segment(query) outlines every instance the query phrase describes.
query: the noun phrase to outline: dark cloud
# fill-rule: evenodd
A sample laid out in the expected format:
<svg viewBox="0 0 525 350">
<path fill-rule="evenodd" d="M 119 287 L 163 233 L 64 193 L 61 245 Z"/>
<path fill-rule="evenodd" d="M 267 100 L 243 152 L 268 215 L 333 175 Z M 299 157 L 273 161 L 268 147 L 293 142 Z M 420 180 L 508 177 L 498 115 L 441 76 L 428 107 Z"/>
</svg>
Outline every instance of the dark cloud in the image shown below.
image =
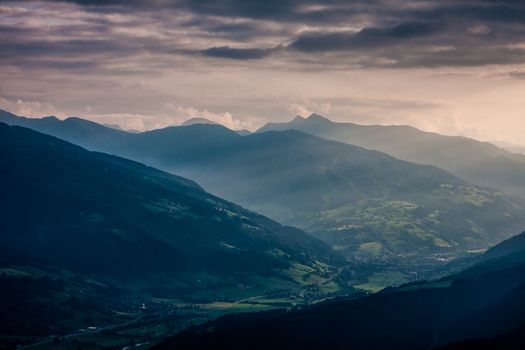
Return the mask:
<svg viewBox="0 0 525 350">
<path fill-rule="evenodd" d="M 350 50 L 366 48 L 381 47 L 388 45 L 395 45 L 402 41 L 410 40 L 414 38 L 425 37 L 437 33 L 440 28 L 433 23 L 411 22 L 413 23 L 405 23 L 389 28 L 365 28 L 357 32 L 340 32 L 330 33 L 308 34 L 301 36 L 291 43 L 289 47 L 302 51 L 310 52 L 319 51 L 329 51 Z"/>
<path fill-rule="evenodd" d="M 411 11 L 410 15 L 419 17 L 425 19 L 452 21 L 456 19 L 480 21 L 511 23 L 525 23 L 525 2 L 521 1 L 499 1 L 483 1 L 479 2 L 467 1 L 446 1 L 440 6 L 436 6 L 431 8 Z"/>
<path fill-rule="evenodd" d="M 309 5 L 318 5 L 323 2 L 312 0 L 252 0 L 248 1 L 242 0 L 223 0 L 219 1 L 209 0 L 109 0 L 69 0 L 71 2 L 86 6 L 110 6 L 121 5 L 143 9 L 146 8 L 169 8 L 188 9 L 198 13 L 218 16 L 237 17 L 260 18 L 280 18 L 289 17 L 299 12 L 302 7 Z M 344 3 L 344 1 L 332 1 L 328 3 Z M 350 1 L 350 3 L 357 3 L 362 1 Z"/>
<path fill-rule="evenodd" d="M 230 61 L 286 59 L 286 63 L 306 69 L 313 64 L 318 68 L 335 69 L 339 67 L 366 66 L 396 68 L 458 66 L 479 66 L 491 64 L 513 64 L 525 62 L 522 50 L 513 47 L 523 43 L 525 36 L 525 2 L 507 0 L 452 1 L 416 0 L 409 1 L 321 0 L 213 0 L 73 0 L 55 2 L 56 7 L 67 2 L 79 5 L 79 9 L 92 15 L 83 18 L 83 23 L 75 25 L 69 23 L 47 27 L 24 25 L 24 13 L 17 14 L 17 20 L 22 24 L 0 26 L 1 62 L 19 66 L 26 64 L 57 66 L 56 62 L 63 62 L 65 67 L 77 67 L 73 62 L 81 62 L 90 57 L 94 65 L 102 66 L 108 62 L 144 60 L 144 56 L 155 56 L 156 62 L 149 67 L 167 67 L 179 56 L 203 57 L 225 59 Z M 115 14 L 128 16 L 124 19 L 115 19 Z M 3 16 L 15 16 L 4 10 Z M 74 11 L 74 5 L 63 11 Z M 29 57 L 17 61 L 20 55 Z M 271 55 L 278 51 L 285 55 Z"/>
<path fill-rule="evenodd" d="M 289 37 L 294 34 L 287 25 L 280 25 L 276 26 L 263 21 L 244 19 L 240 21 L 236 20 L 231 20 L 215 17 L 199 16 L 195 16 L 181 23 L 183 27 L 195 29 L 201 31 L 203 36 L 210 36 L 220 38 L 227 40 L 243 42 L 244 43 L 249 40 L 255 38 L 271 38 L 276 36 Z"/>
<path fill-rule="evenodd" d="M 222 47 L 214 47 L 204 50 L 201 52 L 204 56 L 220 58 L 235 59 L 239 60 L 260 59 L 269 55 L 273 51 L 270 49 L 244 48 L 233 48 L 226 46 Z"/>
<path fill-rule="evenodd" d="M 244 0 L 58 0 L 59 2 L 66 1 L 93 8 L 104 7 L 108 10 L 115 10 L 115 6 L 142 11 L 151 10 L 168 9 L 182 11 L 189 11 L 196 14 L 237 18 L 268 19 L 279 21 L 288 21 L 305 23 L 314 22 L 329 24 L 334 20 L 343 21 L 348 20 L 350 16 L 369 16 L 391 21 L 413 19 L 443 19 L 460 18 L 486 21 L 525 22 L 525 3 L 521 0 L 512 1 L 496 0 L 444 0 L 440 1 L 432 0 L 409 0 L 405 1 L 367 0 L 254 0 L 248 1 Z"/>
<path fill-rule="evenodd" d="M 70 2 L 85 6 L 93 11 L 106 11 L 111 12 L 120 11 L 156 11 L 160 10 L 187 11 L 202 16 L 217 16 L 231 18 L 246 18 L 258 20 L 268 20 L 295 23 L 323 23 L 348 20 L 348 16 L 361 15 L 368 15 L 370 11 L 377 12 L 383 7 L 397 3 L 397 1 L 379 0 L 257 0 L 135 0 L 54 0 L 60 2 Z"/>
<path fill-rule="evenodd" d="M 201 13 L 224 16 L 235 16 L 255 18 L 279 17 L 288 13 L 293 13 L 297 5 L 297 1 L 289 0 L 257 0 L 249 1 L 237 0 L 215 1 L 209 1 L 189 0 L 180 2 L 192 10 Z"/>
<path fill-rule="evenodd" d="M 166 9 L 187 10 L 197 14 L 230 17 L 236 17 L 262 19 L 303 21 L 325 21 L 338 18 L 342 19 L 349 15 L 358 15 L 367 14 L 384 18 L 409 16 L 413 19 L 417 16 L 428 18 L 445 17 L 458 17 L 500 21 L 512 21 L 525 22 L 524 16 L 525 6 L 522 0 L 509 1 L 499 0 L 443 0 L 439 1 L 433 0 L 324 0 L 207 0 L 55 0 L 59 2 L 71 2 L 84 6 L 114 8 L 119 6 L 141 10 L 153 10 Z"/>
</svg>

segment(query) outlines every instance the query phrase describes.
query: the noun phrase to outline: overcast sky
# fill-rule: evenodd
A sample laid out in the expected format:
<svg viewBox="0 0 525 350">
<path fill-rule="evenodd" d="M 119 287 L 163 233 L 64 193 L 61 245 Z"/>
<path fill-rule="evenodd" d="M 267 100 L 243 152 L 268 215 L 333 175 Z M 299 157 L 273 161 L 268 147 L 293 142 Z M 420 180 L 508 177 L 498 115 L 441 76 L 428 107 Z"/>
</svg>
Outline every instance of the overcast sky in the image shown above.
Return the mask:
<svg viewBox="0 0 525 350">
<path fill-rule="evenodd" d="M 56 115 L 61 118 L 72 115 L 140 130 L 177 124 L 191 117 L 205 117 L 237 129 L 254 129 L 269 121 L 281 121 L 316 112 L 338 121 L 349 121 L 367 124 L 409 124 L 425 130 L 469 136 L 485 140 L 502 140 L 524 144 L 525 126 L 525 1 L 415 1 L 386 1 L 204 0 L 122 0 L 77 1 L 0 1 L 0 108 L 26 116 Z"/>
</svg>

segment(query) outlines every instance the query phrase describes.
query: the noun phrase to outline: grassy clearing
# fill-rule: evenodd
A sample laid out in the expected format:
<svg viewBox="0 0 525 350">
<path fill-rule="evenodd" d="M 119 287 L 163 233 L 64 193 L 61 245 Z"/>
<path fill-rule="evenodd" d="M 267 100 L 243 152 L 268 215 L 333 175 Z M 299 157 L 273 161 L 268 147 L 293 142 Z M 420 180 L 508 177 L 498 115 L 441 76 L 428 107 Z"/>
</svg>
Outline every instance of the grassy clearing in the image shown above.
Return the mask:
<svg viewBox="0 0 525 350">
<path fill-rule="evenodd" d="M 387 287 L 399 285 L 408 282 L 408 281 L 401 273 L 394 272 L 390 273 L 375 273 L 368 277 L 368 282 L 352 286 L 355 288 L 370 292 L 377 292 Z"/>
<path fill-rule="evenodd" d="M 477 249 L 473 249 L 467 250 L 467 253 L 472 254 L 481 254 L 487 251 L 487 248 L 481 248 Z"/>
<path fill-rule="evenodd" d="M 223 313 L 255 312 L 268 310 L 274 308 L 273 303 L 271 300 L 270 303 L 266 304 L 255 302 L 238 302 L 233 303 L 223 302 L 216 302 L 207 304 L 203 304 L 199 307 L 203 310 L 215 311 L 219 311 Z"/>
<path fill-rule="evenodd" d="M 383 245 L 379 242 L 366 242 L 368 243 L 364 243 L 360 244 L 359 249 L 361 252 L 374 256 L 378 256 L 382 253 Z"/>
<path fill-rule="evenodd" d="M 36 278 L 35 274 L 31 273 L 30 272 L 16 269 L 14 268 L 6 267 L 4 268 L 0 268 L 0 274 L 4 274 L 5 276 L 21 278 L 19 277 L 25 277 Z"/>
<path fill-rule="evenodd" d="M 320 291 L 323 293 L 329 294 L 330 293 L 336 293 L 340 291 L 341 289 L 340 285 L 333 281 L 328 281 L 330 282 L 323 283 L 318 285 Z"/>
<path fill-rule="evenodd" d="M 316 271 L 312 268 L 298 263 L 294 263 L 289 269 L 285 270 L 285 274 L 291 278 L 296 282 L 300 284 L 308 283 L 309 275 L 312 273 Z"/>
<path fill-rule="evenodd" d="M 449 243 L 442 239 L 435 237 L 434 236 L 434 241 L 435 245 L 439 247 L 449 248 L 452 246 Z"/>
<path fill-rule="evenodd" d="M 443 195 L 447 196 L 452 202 L 457 203 L 468 203 L 477 206 L 482 206 L 486 203 L 491 201 L 489 192 L 478 189 L 473 187 L 465 186 L 455 186 L 443 184 L 438 191 L 435 191 L 436 194 Z"/>
</svg>

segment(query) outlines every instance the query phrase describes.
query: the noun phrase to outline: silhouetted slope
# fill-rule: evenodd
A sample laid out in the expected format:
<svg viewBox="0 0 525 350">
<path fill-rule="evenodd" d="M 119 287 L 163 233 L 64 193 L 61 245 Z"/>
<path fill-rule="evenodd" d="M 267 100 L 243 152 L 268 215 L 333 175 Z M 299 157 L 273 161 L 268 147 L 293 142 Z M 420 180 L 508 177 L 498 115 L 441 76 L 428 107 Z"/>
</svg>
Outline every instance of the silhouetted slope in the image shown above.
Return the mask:
<svg viewBox="0 0 525 350">
<path fill-rule="evenodd" d="M 298 311 L 278 311 L 246 315 L 230 315 L 183 332 L 158 345 L 156 349 L 267 349 L 272 348 L 295 349 L 429 349 L 452 342 L 473 338 L 490 338 L 507 333 L 506 340 L 512 344 L 523 341 L 523 337 L 511 332 L 525 323 L 525 261 L 488 272 L 470 273 L 467 277 L 461 274 L 437 281 L 407 285 L 355 300 L 335 300 L 308 307 Z M 505 338 L 495 338 L 504 344 Z"/>
<path fill-rule="evenodd" d="M 525 197 L 525 156 L 521 154 L 515 154 L 489 143 L 477 141 L 466 137 L 446 136 L 428 132 L 424 132 L 409 126 L 385 126 L 375 125 L 367 126 L 350 123 L 342 123 L 334 122 L 313 113 L 308 119 L 299 117 L 287 123 L 270 123 L 261 128 L 258 132 L 294 129 L 326 138 L 388 153 L 398 158 L 422 164 L 428 164 L 437 166 L 471 182 L 476 184 L 498 188 L 510 194 Z"/>
<path fill-rule="evenodd" d="M 23 128 L 0 124 L 0 185 L 2 189 L 2 209 L 0 213 L 0 245 L 18 257 L 30 254 L 50 264 L 78 272 L 105 275 L 120 279 L 150 279 L 157 275 L 165 274 L 174 277 L 193 272 L 206 273 L 226 284 L 242 281 L 249 284 L 252 276 L 291 279 L 282 272 L 296 262 L 317 268 L 318 261 L 330 262 L 332 252 L 327 246 L 297 229 L 282 226 L 266 218 L 206 193 L 192 181 L 162 172 L 135 162 L 99 153 L 90 152 L 61 140 Z M 204 283 L 188 280 L 185 288 L 213 288 Z"/>
<path fill-rule="evenodd" d="M 16 116 L 13 114 L 0 110 L 0 121 L 8 124 L 26 127 L 43 133 L 48 134 L 90 149 L 100 151 L 110 148 L 120 140 L 122 140 L 128 133 L 124 131 L 109 127 L 84 119 L 73 117 L 61 120 L 53 116 L 41 118 L 29 118 Z"/>
<path fill-rule="evenodd" d="M 525 234 L 522 233 L 504 241 L 487 251 L 482 255 L 475 259 L 475 265 L 462 272 L 461 275 L 467 276 L 479 274 L 485 272 L 490 272 L 496 270 L 501 270 L 510 267 L 522 264 L 525 264 Z"/>
<path fill-rule="evenodd" d="M 525 348 L 525 324 L 518 328 L 505 333 L 490 339 L 472 339 L 461 341 L 445 346 L 437 348 L 440 350 L 508 350 L 521 350 Z"/>
</svg>

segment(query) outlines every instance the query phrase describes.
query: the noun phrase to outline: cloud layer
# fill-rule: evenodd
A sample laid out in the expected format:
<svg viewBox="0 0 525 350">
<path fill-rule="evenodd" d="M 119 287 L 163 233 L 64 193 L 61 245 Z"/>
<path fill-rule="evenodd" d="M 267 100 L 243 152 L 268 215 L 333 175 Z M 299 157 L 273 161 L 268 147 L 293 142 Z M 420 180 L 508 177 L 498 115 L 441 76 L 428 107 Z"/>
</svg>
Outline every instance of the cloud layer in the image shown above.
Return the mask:
<svg viewBox="0 0 525 350">
<path fill-rule="evenodd" d="M 0 2 L 0 95 L 8 101 L 38 101 L 44 105 L 53 105 L 57 114 L 154 116 L 167 123 L 148 121 L 144 116 L 143 128 L 168 123 L 178 119 L 176 110 L 166 110 L 165 105 L 184 106 L 212 118 L 232 117 L 228 125 L 254 128 L 266 120 L 285 119 L 291 112 L 312 111 L 334 114 L 335 118 L 351 118 L 366 122 L 418 123 L 405 115 L 415 113 L 448 114 L 443 120 L 461 119 L 459 126 L 477 122 L 476 128 L 495 129 L 482 116 L 474 121 L 475 105 L 469 113 L 463 103 L 473 100 L 463 89 L 478 91 L 479 96 L 490 95 L 509 106 L 508 99 L 522 87 L 525 62 L 525 5 L 524 1 L 486 0 L 393 0 L 326 0 L 223 0 L 76 0 L 72 1 L 18 1 Z M 393 109 L 369 101 L 394 101 L 417 102 L 417 110 L 398 105 Z M 509 121 L 517 125 L 518 114 L 510 112 Z M 508 95 L 498 95 L 488 90 L 497 88 Z M 457 84 L 452 88 L 446 88 L 446 81 Z M 483 83 L 484 89 L 470 86 Z"/>
<path fill-rule="evenodd" d="M 153 55 L 156 61 L 147 65 L 149 69 L 164 69 L 179 63 L 182 59 L 203 56 L 217 59 L 293 61 L 301 63 L 301 68 L 308 69 L 306 57 L 313 53 L 337 66 L 351 67 L 368 66 L 396 68 L 449 66 L 479 66 L 493 64 L 525 63 L 525 3 L 517 1 L 432 1 L 418 0 L 397 2 L 367 1 L 258 1 L 229 0 L 225 1 L 139 1 L 86 1 L 78 0 L 69 2 L 37 2 L 5 3 L 0 8 L 0 29 L 2 49 L 0 63 L 21 68 L 59 68 L 67 70 L 108 70 L 126 73 L 140 71 L 139 64 L 147 64 Z"/>
</svg>

